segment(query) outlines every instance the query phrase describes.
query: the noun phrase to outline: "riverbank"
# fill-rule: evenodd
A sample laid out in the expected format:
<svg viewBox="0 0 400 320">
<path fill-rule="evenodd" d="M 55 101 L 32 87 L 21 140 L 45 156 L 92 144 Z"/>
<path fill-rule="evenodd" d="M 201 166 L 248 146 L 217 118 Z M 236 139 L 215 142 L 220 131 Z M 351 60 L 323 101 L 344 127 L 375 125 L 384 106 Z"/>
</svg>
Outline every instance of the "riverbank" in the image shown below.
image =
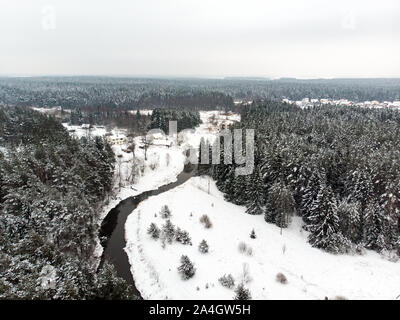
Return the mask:
<svg viewBox="0 0 400 320">
<path fill-rule="evenodd" d="M 98 263 L 96 269 L 101 264 L 102 260 L 106 259 L 114 263 L 118 274 L 128 282 L 134 285 L 135 282 L 130 272 L 130 266 L 126 254 L 123 250 L 125 246 L 125 222 L 128 216 L 135 208 L 138 203 L 151 195 L 155 195 L 173 188 L 183 183 L 193 175 L 193 171 L 185 173 L 184 164 L 186 159 L 185 152 L 190 148 L 198 148 L 201 137 L 212 143 L 216 137 L 220 128 L 240 120 L 240 116 L 236 114 L 224 114 L 220 111 L 205 111 L 199 113 L 203 123 L 192 130 L 187 130 L 178 138 L 158 137 L 157 142 L 148 147 L 146 157 L 144 149 L 140 148 L 142 137 L 135 137 L 135 156 L 122 152 L 127 146 L 113 146 L 116 156 L 123 155 L 117 159 L 117 165 L 115 171 L 114 187 L 115 195 L 109 202 L 102 207 L 98 219 L 102 226 L 100 230 L 99 239 L 95 252 L 95 258 Z M 137 173 L 137 179 L 133 180 L 129 179 L 136 163 Z M 101 236 L 107 238 L 109 243 L 100 240 Z M 167 143 L 171 147 L 166 147 Z M 135 292 L 140 295 L 139 291 Z"/>
</svg>

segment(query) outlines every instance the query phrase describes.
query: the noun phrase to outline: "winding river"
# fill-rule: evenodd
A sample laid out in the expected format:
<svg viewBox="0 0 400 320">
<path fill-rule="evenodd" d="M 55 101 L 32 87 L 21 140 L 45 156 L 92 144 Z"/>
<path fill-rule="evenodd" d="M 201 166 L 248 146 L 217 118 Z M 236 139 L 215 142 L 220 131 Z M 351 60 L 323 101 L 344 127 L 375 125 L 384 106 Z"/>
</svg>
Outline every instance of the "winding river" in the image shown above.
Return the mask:
<svg viewBox="0 0 400 320">
<path fill-rule="evenodd" d="M 125 236 L 125 224 L 128 216 L 138 205 L 141 201 L 145 200 L 151 196 L 155 196 L 172 189 L 182 184 L 192 177 L 197 173 L 197 168 L 193 165 L 189 164 L 185 165 L 184 169 L 177 177 L 177 181 L 161 186 L 157 189 L 146 191 L 136 196 L 130 197 L 122 201 L 114 208 L 109 212 L 103 221 L 99 235 L 104 249 L 99 268 L 101 268 L 105 261 L 112 263 L 115 267 L 118 276 L 126 280 L 133 288 L 134 294 L 141 298 L 142 298 L 140 293 L 137 289 L 130 270 L 130 265 L 127 254 L 124 250 L 126 245 Z"/>
</svg>

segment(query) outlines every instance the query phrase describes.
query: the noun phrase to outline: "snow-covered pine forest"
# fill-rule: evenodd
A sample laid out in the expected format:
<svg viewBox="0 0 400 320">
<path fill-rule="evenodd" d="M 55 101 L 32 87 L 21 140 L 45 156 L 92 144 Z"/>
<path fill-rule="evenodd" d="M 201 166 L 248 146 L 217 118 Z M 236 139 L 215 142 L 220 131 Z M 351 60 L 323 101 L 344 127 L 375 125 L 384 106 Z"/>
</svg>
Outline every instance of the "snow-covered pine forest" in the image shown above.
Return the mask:
<svg viewBox="0 0 400 320">
<path fill-rule="evenodd" d="M 87 139 L 83 137 L 79 139 L 71 138 L 61 124 L 57 120 L 26 108 L 15 107 L 13 108 L 0 108 L 0 137 L 3 147 L 0 158 L 0 299 L 92 299 L 96 298 L 115 299 L 134 298 L 129 287 L 123 280 L 116 277 L 113 267 L 106 263 L 104 267 L 97 272 L 97 261 L 92 258 L 97 242 L 99 223 L 97 215 L 99 207 L 110 190 L 113 178 L 114 154 L 109 145 L 101 138 Z"/>
<path fill-rule="evenodd" d="M 243 109 L 241 122 L 234 125 L 235 128 L 248 128 L 255 129 L 255 168 L 252 175 L 235 177 L 234 172 L 235 165 L 223 165 L 223 152 L 221 152 L 221 165 L 203 166 L 201 170 L 215 179 L 218 187 L 225 195 L 225 199 L 236 204 L 246 206 L 248 214 L 263 215 L 266 222 L 275 224 L 281 228 L 287 228 L 293 216 L 300 216 L 304 224 L 304 229 L 310 232 L 308 240 L 311 246 L 335 253 L 361 253 L 366 249 L 372 249 L 385 255 L 396 262 L 400 254 L 400 114 L 396 111 L 384 109 L 366 109 L 338 106 L 321 107 L 304 110 L 284 104 L 271 102 L 258 107 L 254 106 Z"/>
<path fill-rule="evenodd" d="M 398 299 L 400 279 L 398 275 L 399 251 L 399 210 L 398 193 L 399 161 L 398 128 L 400 117 L 397 110 L 369 109 L 339 106 L 324 106 L 307 110 L 276 102 L 270 102 L 242 108 L 241 121 L 230 124 L 230 129 L 255 129 L 255 167 L 252 175 L 235 177 L 234 170 L 238 165 L 224 165 L 223 145 L 219 165 L 199 165 L 199 177 L 193 178 L 177 188 L 145 200 L 129 215 L 126 225 L 126 248 L 136 286 L 145 299 Z M 207 145 L 207 139 L 202 139 L 200 144 Z"/>
</svg>

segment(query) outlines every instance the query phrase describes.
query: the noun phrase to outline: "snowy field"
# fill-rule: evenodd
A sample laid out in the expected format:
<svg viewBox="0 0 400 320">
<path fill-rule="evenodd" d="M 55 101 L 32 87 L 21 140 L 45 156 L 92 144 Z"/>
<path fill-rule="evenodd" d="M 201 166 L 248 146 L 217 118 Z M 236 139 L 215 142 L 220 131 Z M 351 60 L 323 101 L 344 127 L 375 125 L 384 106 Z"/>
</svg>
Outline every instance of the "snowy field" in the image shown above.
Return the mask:
<svg viewBox="0 0 400 320">
<path fill-rule="evenodd" d="M 376 253 L 368 250 L 365 255 L 334 255 L 311 247 L 307 242 L 307 233 L 301 229 L 301 220 L 296 217 L 288 229 L 284 229 L 281 236 L 279 227 L 265 222 L 262 216 L 252 216 L 245 213 L 245 208 L 226 202 L 211 179 L 204 177 L 196 177 L 191 179 L 181 186 L 142 202 L 128 218 L 126 225 L 127 252 L 135 282 L 144 299 L 233 299 L 234 291 L 220 285 L 218 279 L 225 274 L 232 274 L 236 284 L 245 281 L 245 286 L 249 288 L 253 299 L 336 299 L 340 297 L 350 299 L 400 299 L 400 263 L 389 262 Z M 184 245 L 175 241 L 163 248 L 161 240 L 154 240 L 145 232 L 153 221 L 160 229 L 166 220 L 158 214 L 163 205 L 168 205 L 172 213 L 171 221 L 175 226 L 188 231 L 193 245 Z M 177 270 L 182 253 L 187 255 L 197 268 L 194 277 L 188 280 L 182 280 Z M 210 246 L 209 253 L 203 254 L 199 252 L 198 245 L 204 238 Z M 199 220 L 204 213 L 211 219 L 212 227 L 207 230 Z M 277 273 L 283 273 L 287 279 L 286 285 L 276 281 Z M 243 254 L 239 250 L 239 243 L 246 243 L 247 249 Z M 256 239 L 250 239 L 251 229 L 255 229 Z"/>
<path fill-rule="evenodd" d="M 104 126 L 94 126 L 93 128 L 89 129 L 82 128 L 82 126 L 76 125 L 70 125 L 67 123 L 62 123 L 63 126 L 69 131 L 70 135 L 76 138 L 87 137 L 92 136 L 90 137 L 101 136 L 105 136 L 107 132 Z M 125 134 L 127 132 L 123 130 L 113 130 L 109 133 L 113 134 L 117 134 L 121 132 Z"/>
<path fill-rule="evenodd" d="M 99 214 L 99 221 L 102 221 L 109 211 L 119 204 L 120 201 L 139 194 L 145 191 L 156 189 L 163 185 L 176 181 L 178 175 L 183 169 L 186 158 L 184 152 L 190 148 L 197 148 L 202 137 L 212 142 L 215 138 L 220 126 L 230 124 L 236 121 L 240 121 L 240 117 L 236 114 L 224 115 L 219 111 L 206 111 L 199 113 L 203 123 L 192 130 L 187 130 L 178 137 L 157 136 L 147 150 L 147 160 L 145 160 L 145 153 L 143 148 L 142 137 L 136 137 L 132 139 L 135 145 L 135 157 L 130 153 L 125 152 L 130 142 L 120 145 L 113 145 L 112 147 L 116 156 L 116 161 L 114 179 L 113 195 L 102 208 Z M 64 123 L 63 126 L 69 131 L 71 135 L 77 138 L 88 136 L 105 136 L 107 132 L 104 126 L 94 126 L 90 131 L 80 126 L 74 126 Z M 115 128 L 110 133 L 114 136 L 121 136 L 126 137 L 126 130 Z M 95 254 L 96 257 L 101 257 L 103 249 L 98 242 Z M 145 114 L 150 114 L 150 110 L 144 110 Z M 133 179 L 132 170 L 135 174 Z"/>
</svg>

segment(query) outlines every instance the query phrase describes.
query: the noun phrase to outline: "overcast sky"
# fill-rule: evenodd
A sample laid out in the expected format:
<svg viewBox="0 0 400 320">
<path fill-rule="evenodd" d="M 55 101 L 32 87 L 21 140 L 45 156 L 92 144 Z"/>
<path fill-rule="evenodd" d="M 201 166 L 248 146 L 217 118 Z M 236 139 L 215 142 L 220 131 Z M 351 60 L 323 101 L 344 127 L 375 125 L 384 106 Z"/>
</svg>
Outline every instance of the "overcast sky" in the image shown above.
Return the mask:
<svg viewBox="0 0 400 320">
<path fill-rule="evenodd" d="M 238 76 L 293 77 L 305 78 L 326 77 L 400 77 L 400 1 L 392 0 L 203 0 L 0 0 L 0 74 L 16 75 L 59 74 L 86 75 L 202 76 L 207 77 Z"/>
</svg>

